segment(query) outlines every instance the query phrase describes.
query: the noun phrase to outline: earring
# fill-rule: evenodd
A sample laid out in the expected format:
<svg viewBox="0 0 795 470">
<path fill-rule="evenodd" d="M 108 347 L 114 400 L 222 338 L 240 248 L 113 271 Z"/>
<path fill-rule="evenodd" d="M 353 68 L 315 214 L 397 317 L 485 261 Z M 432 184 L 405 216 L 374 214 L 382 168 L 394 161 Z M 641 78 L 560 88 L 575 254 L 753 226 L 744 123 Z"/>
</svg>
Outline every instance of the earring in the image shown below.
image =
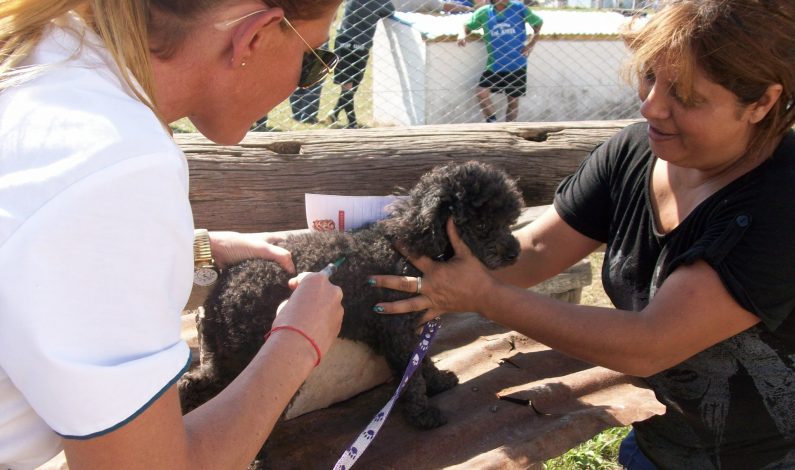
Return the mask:
<svg viewBox="0 0 795 470">
<path fill-rule="evenodd" d="M 246 66 L 246 63 L 245 62 L 241 62 L 241 65 L 239 66 L 244 67 Z"/>
</svg>

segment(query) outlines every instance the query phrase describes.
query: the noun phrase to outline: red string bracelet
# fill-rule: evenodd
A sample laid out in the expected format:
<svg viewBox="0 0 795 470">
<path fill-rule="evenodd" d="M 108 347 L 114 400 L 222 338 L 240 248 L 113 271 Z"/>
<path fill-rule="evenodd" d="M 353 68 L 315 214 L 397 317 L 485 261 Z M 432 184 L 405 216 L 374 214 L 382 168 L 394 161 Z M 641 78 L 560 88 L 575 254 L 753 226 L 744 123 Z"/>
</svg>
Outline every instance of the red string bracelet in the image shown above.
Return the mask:
<svg viewBox="0 0 795 470">
<path fill-rule="evenodd" d="M 268 341 L 267 340 L 271 334 L 279 330 L 290 330 L 298 333 L 308 340 L 314 349 L 316 353 L 317 357 L 317 361 L 315 364 L 315 368 L 321 361 L 322 355 L 320 350 L 316 342 L 308 335 L 303 331 L 297 328 L 287 325 L 273 327 L 264 337 L 264 341 Z"/>
</svg>

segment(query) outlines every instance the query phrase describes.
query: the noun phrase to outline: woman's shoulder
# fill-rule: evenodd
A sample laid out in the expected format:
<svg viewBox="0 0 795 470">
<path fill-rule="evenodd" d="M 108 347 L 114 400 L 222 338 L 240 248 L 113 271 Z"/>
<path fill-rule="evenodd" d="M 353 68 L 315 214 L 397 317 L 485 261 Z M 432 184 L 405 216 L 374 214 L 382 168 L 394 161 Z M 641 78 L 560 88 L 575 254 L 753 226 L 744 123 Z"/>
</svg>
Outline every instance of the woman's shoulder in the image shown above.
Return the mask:
<svg viewBox="0 0 795 470">
<path fill-rule="evenodd" d="M 15 181 L 13 185 L 0 192 L 0 206 L 9 209 L 1 218 L 0 244 L 33 214 L 60 195 L 99 174 L 114 169 L 114 174 L 130 174 L 144 163 L 142 156 L 151 170 L 166 176 L 177 186 L 187 186 L 187 164 L 183 154 L 149 108 L 125 93 L 118 83 L 115 87 L 104 77 L 91 76 L 93 69 L 55 65 L 43 74 L 22 85 L 3 92 L 0 96 L 0 153 L 3 157 L 3 171 Z"/>
</svg>

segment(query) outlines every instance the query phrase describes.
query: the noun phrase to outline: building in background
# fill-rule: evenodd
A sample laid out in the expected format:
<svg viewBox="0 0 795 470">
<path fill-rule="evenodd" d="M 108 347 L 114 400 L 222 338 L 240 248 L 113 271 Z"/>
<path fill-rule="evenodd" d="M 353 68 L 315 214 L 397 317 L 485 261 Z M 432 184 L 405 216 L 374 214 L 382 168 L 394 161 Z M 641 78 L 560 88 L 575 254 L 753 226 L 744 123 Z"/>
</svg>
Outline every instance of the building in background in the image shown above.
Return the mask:
<svg viewBox="0 0 795 470">
<path fill-rule="evenodd" d="M 487 54 L 482 41 L 471 42 L 466 48 L 459 48 L 454 40 L 466 15 L 438 15 L 399 12 L 380 25 L 376 33 L 373 54 L 372 100 L 374 125 L 414 125 L 482 122 L 482 117 L 474 92 L 480 72 L 484 69 Z M 639 117 L 636 90 L 621 78 L 621 67 L 628 54 L 618 32 L 631 21 L 619 11 L 533 10 L 545 21 L 540 40 L 535 46 L 528 68 L 527 95 L 520 100 L 518 121 L 560 121 L 618 119 Z M 504 96 L 494 95 L 497 109 L 505 109 Z"/>
</svg>

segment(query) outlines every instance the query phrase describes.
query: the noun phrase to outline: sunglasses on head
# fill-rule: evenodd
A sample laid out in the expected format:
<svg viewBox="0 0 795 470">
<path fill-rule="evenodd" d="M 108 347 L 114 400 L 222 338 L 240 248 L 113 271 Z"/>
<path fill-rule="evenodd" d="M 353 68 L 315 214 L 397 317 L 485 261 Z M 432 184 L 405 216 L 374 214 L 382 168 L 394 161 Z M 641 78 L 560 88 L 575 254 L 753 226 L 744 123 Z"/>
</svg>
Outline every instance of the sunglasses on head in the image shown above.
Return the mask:
<svg viewBox="0 0 795 470">
<path fill-rule="evenodd" d="M 321 82 L 332 71 L 339 61 L 339 57 L 335 53 L 330 50 L 312 47 L 286 18 L 281 19 L 301 40 L 307 47 L 310 51 L 304 53 L 302 62 L 301 71 L 297 87 L 305 89 L 317 84 Z M 236 24 L 254 15 L 267 11 L 267 9 L 260 9 L 235 19 L 215 24 L 216 29 L 224 31 L 229 29 Z"/>
</svg>

